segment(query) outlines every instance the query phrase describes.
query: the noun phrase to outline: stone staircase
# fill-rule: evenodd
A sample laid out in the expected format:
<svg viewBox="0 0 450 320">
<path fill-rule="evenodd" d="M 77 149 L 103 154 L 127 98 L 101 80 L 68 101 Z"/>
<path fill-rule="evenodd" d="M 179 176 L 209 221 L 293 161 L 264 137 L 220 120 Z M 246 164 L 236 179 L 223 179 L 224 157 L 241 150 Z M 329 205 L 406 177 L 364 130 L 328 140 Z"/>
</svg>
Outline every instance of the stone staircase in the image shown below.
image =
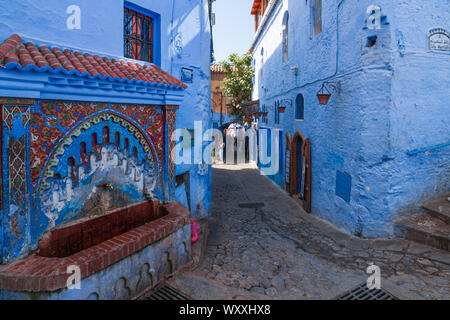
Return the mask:
<svg viewBox="0 0 450 320">
<path fill-rule="evenodd" d="M 437 200 L 426 204 L 422 208 L 427 212 L 424 214 L 418 215 L 407 218 L 396 222 L 395 229 L 395 233 L 398 237 L 413 241 L 422 243 L 443 250 L 450 251 L 450 202 L 449 200 L 450 194 Z"/>
</svg>

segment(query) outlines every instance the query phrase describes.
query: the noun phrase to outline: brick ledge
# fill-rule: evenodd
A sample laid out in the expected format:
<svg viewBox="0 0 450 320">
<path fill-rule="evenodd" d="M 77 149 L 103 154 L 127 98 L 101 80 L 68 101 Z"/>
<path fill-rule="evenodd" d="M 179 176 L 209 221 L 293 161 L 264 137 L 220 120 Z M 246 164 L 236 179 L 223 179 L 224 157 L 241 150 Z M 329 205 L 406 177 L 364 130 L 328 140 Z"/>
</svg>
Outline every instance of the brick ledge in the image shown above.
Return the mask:
<svg viewBox="0 0 450 320">
<path fill-rule="evenodd" d="M 190 223 L 190 213 L 184 206 L 176 202 L 163 205 L 162 209 L 168 211 L 165 216 L 87 249 L 65 258 L 52 258 L 42 257 L 35 254 L 7 265 L 0 267 L 0 290 L 4 290 L 16 292 L 52 292 L 66 288 L 68 276 L 67 269 L 69 265 L 78 265 L 81 270 L 81 279 L 85 279 L 94 274 L 99 272 L 116 263 L 175 232 Z"/>
</svg>

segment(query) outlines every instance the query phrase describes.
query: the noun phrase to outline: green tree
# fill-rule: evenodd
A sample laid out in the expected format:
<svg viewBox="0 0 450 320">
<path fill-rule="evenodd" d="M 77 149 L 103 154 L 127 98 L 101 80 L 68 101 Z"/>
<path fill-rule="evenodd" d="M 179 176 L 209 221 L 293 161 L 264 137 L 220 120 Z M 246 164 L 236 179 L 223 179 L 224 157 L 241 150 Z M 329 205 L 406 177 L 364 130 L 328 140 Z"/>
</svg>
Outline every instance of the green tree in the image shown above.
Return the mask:
<svg viewBox="0 0 450 320">
<path fill-rule="evenodd" d="M 251 97 L 253 86 L 253 81 L 254 71 L 252 67 L 252 55 L 248 52 L 241 56 L 234 53 L 229 56 L 228 60 L 221 62 L 223 68 L 227 75 L 223 82 L 223 88 L 224 94 L 232 99 L 231 115 L 236 116 L 236 122 L 243 123 L 245 115 L 240 105 L 247 102 L 251 101 Z"/>
</svg>

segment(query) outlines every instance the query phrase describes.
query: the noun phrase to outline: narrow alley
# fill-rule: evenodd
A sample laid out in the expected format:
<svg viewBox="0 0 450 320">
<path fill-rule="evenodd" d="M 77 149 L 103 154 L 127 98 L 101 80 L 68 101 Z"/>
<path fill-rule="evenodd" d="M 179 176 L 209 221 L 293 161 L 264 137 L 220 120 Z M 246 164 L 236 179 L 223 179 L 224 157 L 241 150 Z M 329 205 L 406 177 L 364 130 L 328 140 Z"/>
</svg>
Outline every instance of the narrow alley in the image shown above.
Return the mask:
<svg viewBox="0 0 450 320">
<path fill-rule="evenodd" d="M 213 213 L 205 252 L 200 264 L 183 271 L 170 280 L 170 284 L 196 299 L 332 299 L 365 282 L 368 277 L 365 269 L 373 263 L 381 268 L 382 288 L 400 299 L 444 299 L 450 296 L 450 258 L 448 253 L 407 241 L 386 239 L 364 240 L 341 232 L 331 225 L 315 216 L 306 213 L 296 201 L 285 193 L 251 165 L 228 166 L 220 165 L 213 167 Z"/>
<path fill-rule="evenodd" d="M 307 303 L 316 300 L 398 300 L 450 300 L 450 102 L 450 19 L 449 0 L 370 1 L 366 0 L 115 0 L 2 0 L 0 8 L 0 302 L 15 300 L 107 300 L 146 301 L 145 311 L 158 309 L 158 301 L 173 301 L 160 307 L 166 319 L 242 317 L 280 318 L 279 311 L 299 311 L 298 299 Z"/>
</svg>

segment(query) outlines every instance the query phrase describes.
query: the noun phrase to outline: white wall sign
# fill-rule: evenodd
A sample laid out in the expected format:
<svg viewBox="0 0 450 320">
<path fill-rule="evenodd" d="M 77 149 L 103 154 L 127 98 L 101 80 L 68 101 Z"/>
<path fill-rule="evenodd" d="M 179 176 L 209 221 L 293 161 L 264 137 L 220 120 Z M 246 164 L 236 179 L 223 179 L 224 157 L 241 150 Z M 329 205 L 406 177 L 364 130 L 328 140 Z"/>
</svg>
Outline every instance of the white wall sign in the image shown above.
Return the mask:
<svg viewBox="0 0 450 320">
<path fill-rule="evenodd" d="M 430 30 L 429 37 L 429 49 L 435 51 L 450 51 L 450 33 L 445 30 L 441 28 L 438 28 Z"/>
</svg>

